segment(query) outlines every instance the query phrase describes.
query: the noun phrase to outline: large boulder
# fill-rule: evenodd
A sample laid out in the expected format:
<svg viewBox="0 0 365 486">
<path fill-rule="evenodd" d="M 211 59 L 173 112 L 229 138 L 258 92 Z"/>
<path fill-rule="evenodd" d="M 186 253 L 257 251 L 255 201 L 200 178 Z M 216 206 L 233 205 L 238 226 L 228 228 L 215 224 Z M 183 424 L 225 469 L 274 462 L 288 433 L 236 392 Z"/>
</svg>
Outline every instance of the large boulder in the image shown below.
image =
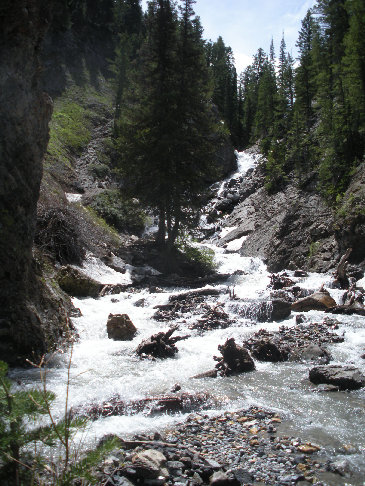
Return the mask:
<svg viewBox="0 0 365 486">
<path fill-rule="evenodd" d="M 365 377 L 358 368 L 351 366 L 345 366 L 329 365 L 327 366 L 319 366 L 311 369 L 309 373 L 309 378 L 312 383 L 317 384 L 328 384 L 336 386 L 341 390 L 353 390 L 361 388 L 365 386 Z"/>
<path fill-rule="evenodd" d="M 57 276 L 57 280 L 62 290 L 64 290 L 66 293 L 75 297 L 98 297 L 100 292 L 104 285 L 100 283 L 88 276 L 78 269 L 69 265 L 60 268 Z"/>
<path fill-rule="evenodd" d="M 118 341 L 125 341 L 133 339 L 137 332 L 136 328 L 127 314 L 109 314 L 107 324 L 107 328 L 108 338 Z"/>
<path fill-rule="evenodd" d="M 291 309 L 296 312 L 306 312 L 312 310 L 318 310 L 323 311 L 331 308 L 337 306 L 336 302 L 330 295 L 327 291 L 320 291 L 311 295 L 298 300 L 291 305 Z"/>
</svg>

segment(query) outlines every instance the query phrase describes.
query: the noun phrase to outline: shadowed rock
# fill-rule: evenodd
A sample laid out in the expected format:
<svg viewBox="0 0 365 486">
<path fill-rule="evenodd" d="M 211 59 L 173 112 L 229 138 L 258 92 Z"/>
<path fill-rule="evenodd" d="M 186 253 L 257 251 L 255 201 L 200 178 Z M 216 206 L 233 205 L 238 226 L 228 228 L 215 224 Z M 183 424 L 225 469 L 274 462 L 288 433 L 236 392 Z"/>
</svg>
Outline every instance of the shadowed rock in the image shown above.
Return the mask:
<svg viewBox="0 0 365 486">
<path fill-rule="evenodd" d="M 310 381 L 315 384 L 328 384 L 338 386 L 340 390 L 353 390 L 361 388 L 365 386 L 365 377 L 360 370 L 352 366 L 342 366 L 333 365 L 329 366 L 319 366 L 310 370 L 309 375 Z"/>
</svg>

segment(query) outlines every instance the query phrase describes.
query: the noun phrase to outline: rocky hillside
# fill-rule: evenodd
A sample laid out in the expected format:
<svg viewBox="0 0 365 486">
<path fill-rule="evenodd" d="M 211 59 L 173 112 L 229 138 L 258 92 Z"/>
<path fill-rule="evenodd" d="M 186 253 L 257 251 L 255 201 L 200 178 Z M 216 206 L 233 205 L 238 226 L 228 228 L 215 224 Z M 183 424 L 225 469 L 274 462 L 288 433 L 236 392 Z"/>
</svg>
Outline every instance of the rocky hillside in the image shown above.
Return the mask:
<svg viewBox="0 0 365 486">
<path fill-rule="evenodd" d="M 234 186 L 226 187 L 211 216 L 217 216 L 217 211 L 227 215 L 223 225 L 234 228 L 225 237 L 222 244 L 226 244 L 237 238 L 243 238 L 241 254 L 245 256 L 261 256 L 267 263 L 270 271 L 279 271 L 285 268 L 294 269 L 300 268 L 320 272 L 324 272 L 334 268 L 347 248 L 352 248 L 350 263 L 363 265 L 365 258 L 365 216 L 364 212 L 365 194 L 364 165 L 360 166 L 354 175 L 351 183 L 339 206 L 335 208 L 328 205 L 315 188 L 315 175 L 308 179 L 305 185 L 299 185 L 294 175 L 283 190 L 270 195 L 265 186 L 265 159 L 243 179 Z"/>
</svg>

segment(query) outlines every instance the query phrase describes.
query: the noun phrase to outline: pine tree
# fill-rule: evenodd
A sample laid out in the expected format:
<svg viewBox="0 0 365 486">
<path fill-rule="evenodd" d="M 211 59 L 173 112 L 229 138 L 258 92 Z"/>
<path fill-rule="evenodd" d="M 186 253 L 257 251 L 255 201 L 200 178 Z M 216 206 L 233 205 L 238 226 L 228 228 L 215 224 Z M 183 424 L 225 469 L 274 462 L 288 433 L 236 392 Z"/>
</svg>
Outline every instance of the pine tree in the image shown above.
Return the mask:
<svg viewBox="0 0 365 486">
<path fill-rule="evenodd" d="M 146 25 L 146 38 L 141 48 L 135 72 L 130 79 L 130 89 L 123 105 L 119 128 L 118 147 L 121 157 L 120 165 L 131 193 L 157 212 L 159 219 L 158 243 L 164 245 L 167 232 L 169 248 L 174 244 L 181 225 L 188 226 L 195 220 L 202 201 L 200 196 L 212 161 L 212 148 L 207 139 L 214 133 L 211 110 L 209 106 L 208 75 L 199 22 L 193 19 L 192 0 L 185 0 L 181 8 L 182 16 L 178 18 L 176 9 L 169 0 L 156 0 L 149 3 Z"/>
<path fill-rule="evenodd" d="M 221 36 L 215 42 L 208 44 L 208 63 L 212 75 L 213 83 L 213 93 L 212 98 L 213 102 L 218 108 L 221 115 L 227 124 L 232 136 L 233 140 L 237 142 L 238 118 L 237 74 L 235 66 L 233 53 L 231 48 L 226 46 Z"/>
</svg>

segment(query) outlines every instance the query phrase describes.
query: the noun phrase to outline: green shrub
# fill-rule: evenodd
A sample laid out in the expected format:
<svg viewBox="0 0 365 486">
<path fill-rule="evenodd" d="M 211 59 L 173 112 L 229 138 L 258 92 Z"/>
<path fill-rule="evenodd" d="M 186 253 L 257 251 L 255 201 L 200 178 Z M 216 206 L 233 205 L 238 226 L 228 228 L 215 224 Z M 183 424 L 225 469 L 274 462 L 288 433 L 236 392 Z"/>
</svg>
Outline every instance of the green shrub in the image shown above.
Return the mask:
<svg viewBox="0 0 365 486">
<path fill-rule="evenodd" d="M 143 231 L 145 226 L 146 216 L 145 212 L 140 207 L 138 201 L 126 197 L 117 190 L 106 190 L 96 196 L 93 201 L 89 206 L 110 225 L 119 231 L 125 231 L 140 235 Z"/>
<path fill-rule="evenodd" d="M 48 148 L 48 153 L 56 158 L 65 157 L 64 151 L 68 149 L 79 155 L 91 139 L 91 130 L 90 115 L 89 111 L 79 104 L 73 101 L 65 100 L 60 106 L 55 109 L 50 125 L 50 138 Z"/>
<path fill-rule="evenodd" d="M 103 180 L 107 176 L 110 174 L 110 170 L 108 166 L 106 164 L 100 163 L 93 163 L 88 165 L 88 170 L 92 176 L 96 179 Z"/>
<path fill-rule="evenodd" d="M 201 266 L 205 273 L 212 273 L 217 269 L 217 265 L 214 258 L 215 254 L 213 250 L 209 248 L 198 247 L 193 245 L 188 239 L 186 235 L 182 235 L 177 240 L 177 246 L 180 251 L 184 254 L 187 260 L 195 265 Z"/>
</svg>

